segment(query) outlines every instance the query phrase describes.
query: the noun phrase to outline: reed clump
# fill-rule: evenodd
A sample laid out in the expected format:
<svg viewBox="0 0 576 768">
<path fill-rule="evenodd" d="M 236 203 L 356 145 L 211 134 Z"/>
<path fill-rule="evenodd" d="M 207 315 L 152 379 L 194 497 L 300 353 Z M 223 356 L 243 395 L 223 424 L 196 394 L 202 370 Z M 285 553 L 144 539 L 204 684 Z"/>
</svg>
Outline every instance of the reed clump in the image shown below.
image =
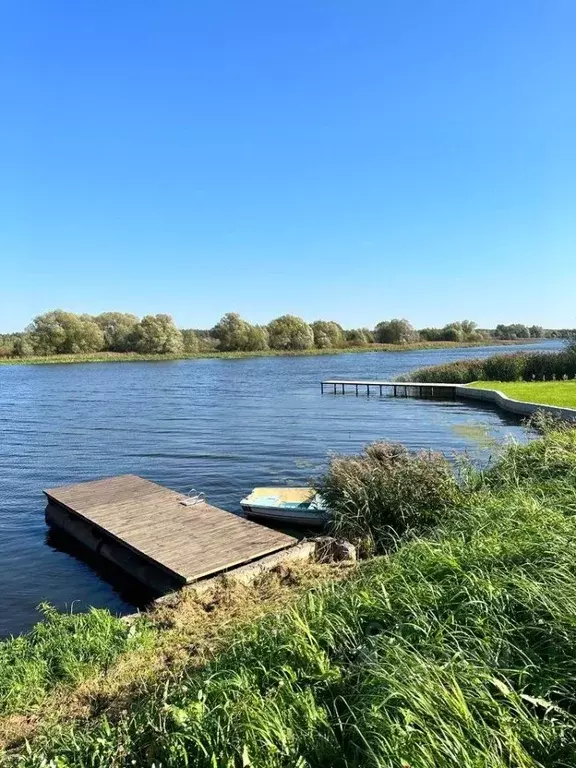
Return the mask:
<svg viewBox="0 0 576 768">
<path fill-rule="evenodd" d="M 332 458 L 328 471 L 316 485 L 316 489 L 325 500 L 332 512 L 331 528 L 334 535 L 350 540 L 359 546 L 364 554 L 387 551 L 400 537 L 410 533 L 422 533 L 439 522 L 444 511 L 456 504 L 460 493 L 460 488 L 447 459 L 440 453 L 429 451 L 411 452 L 404 445 L 382 442 L 369 445 L 360 456 L 336 456 Z"/>
<path fill-rule="evenodd" d="M 451 363 L 419 369 L 411 373 L 406 379 L 410 381 L 426 383 L 443 383 L 464 384 L 476 381 L 532 381 L 572 379 L 576 378 L 576 343 L 572 341 L 559 351 L 551 352 L 525 352 L 495 355 L 484 359 L 461 360 Z"/>
</svg>

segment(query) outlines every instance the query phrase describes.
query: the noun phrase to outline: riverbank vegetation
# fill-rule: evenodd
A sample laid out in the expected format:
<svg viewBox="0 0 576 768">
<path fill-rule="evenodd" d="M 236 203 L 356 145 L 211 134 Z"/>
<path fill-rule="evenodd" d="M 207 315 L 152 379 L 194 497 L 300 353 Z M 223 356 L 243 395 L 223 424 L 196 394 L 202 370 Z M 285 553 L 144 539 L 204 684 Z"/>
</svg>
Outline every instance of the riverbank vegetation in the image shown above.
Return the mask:
<svg viewBox="0 0 576 768">
<path fill-rule="evenodd" d="M 469 359 L 441 365 L 428 367 L 414 371 L 408 377 L 408 381 L 465 384 L 480 380 L 508 382 L 519 381 L 531 382 L 576 379 L 576 341 L 570 341 L 563 349 L 553 352 L 522 352 L 510 355 L 496 355 L 483 359 Z"/>
<path fill-rule="evenodd" d="M 241 359 L 259 357 L 283 357 L 329 355 L 347 353 L 390 352 L 462 348 L 472 348 L 482 346 L 487 342 L 417 342 L 405 345 L 381 344 L 375 343 L 363 346 L 350 346 L 342 348 L 314 348 L 302 350 L 282 350 L 220 351 L 216 348 L 212 351 L 183 352 L 179 353 L 149 354 L 130 352 L 123 353 L 106 351 L 90 353 L 62 354 L 45 356 L 35 355 L 24 357 L 13 356 L 0 358 L 0 365 L 47 364 L 97 363 L 101 362 L 168 361 L 195 359 Z M 526 343 L 523 341 L 504 341 L 500 342 L 490 342 L 490 344 L 505 346 Z"/>
<path fill-rule="evenodd" d="M 538 440 L 505 448 L 500 459 L 483 471 L 466 470 L 453 484 L 441 459 L 409 456 L 401 449 L 377 447 L 359 458 L 336 459 L 323 482 L 344 506 L 349 495 L 357 494 L 350 512 L 366 514 L 367 526 L 379 554 L 348 570 L 348 578 L 311 579 L 294 591 L 274 575 L 280 595 L 270 611 L 234 614 L 226 624 L 226 598 L 187 596 L 195 608 L 187 614 L 166 608 L 161 620 L 141 619 L 158 637 L 171 637 L 147 673 L 122 672 L 124 685 L 111 696 L 87 685 L 82 707 L 59 719 L 46 707 L 43 722 L 36 724 L 28 744 L 5 754 L 4 763 L 25 768 L 87 766 L 111 768 L 130 765 L 195 766 L 398 766 L 404 768 L 510 768 L 559 768 L 576 764 L 576 548 L 576 430 L 548 427 Z M 385 490 L 399 476 L 391 467 L 396 457 L 410 479 L 427 472 L 426 502 L 416 497 L 410 481 Z M 433 478 L 438 478 L 438 492 L 448 484 L 448 502 L 439 508 Z M 405 508 L 398 518 L 390 502 L 393 492 Z M 111 679 L 118 677 L 118 661 L 99 679 Z M 345 461 L 366 463 L 364 470 L 342 468 Z M 210 643 L 206 626 L 213 626 L 217 641 Z M 363 497 L 355 487 L 364 482 L 370 487 Z M 386 479 L 379 484 L 372 476 L 381 472 Z M 187 641 L 170 645 L 188 631 Z M 415 510 L 407 527 L 406 510 Z M 380 537 L 385 527 L 396 535 Z M 434 508 L 432 517 L 417 512 Z M 230 607 L 244 603 L 231 597 Z"/>
<path fill-rule="evenodd" d="M 253 325 L 235 313 L 228 313 L 210 330 L 179 329 L 168 314 L 149 315 L 140 319 L 131 313 L 105 312 L 97 316 L 81 315 L 61 310 L 55 310 L 36 317 L 27 329 L 20 333 L 0 335 L 0 360 L 53 358 L 66 356 L 117 355 L 139 355 L 148 359 L 155 357 L 178 358 L 219 353 L 301 353 L 328 350 L 382 349 L 387 346 L 410 348 L 419 344 L 475 344 L 537 339 L 568 334 L 570 331 L 546 331 L 538 326 L 498 326 L 493 330 L 479 330 L 475 323 L 467 320 L 450 323 L 442 328 L 415 329 L 407 320 L 395 319 L 379 322 L 374 329 L 362 328 L 347 330 L 334 321 L 319 320 L 310 324 L 301 318 L 291 315 L 284 315 L 271 321 L 268 325 Z"/>
</svg>

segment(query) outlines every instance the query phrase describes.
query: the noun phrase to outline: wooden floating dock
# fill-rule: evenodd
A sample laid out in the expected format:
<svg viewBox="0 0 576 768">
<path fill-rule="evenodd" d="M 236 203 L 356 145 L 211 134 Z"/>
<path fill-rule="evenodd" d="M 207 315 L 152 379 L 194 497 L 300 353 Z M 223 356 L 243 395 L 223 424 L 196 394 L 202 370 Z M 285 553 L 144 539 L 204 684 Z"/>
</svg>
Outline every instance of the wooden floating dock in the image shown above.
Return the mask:
<svg viewBox="0 0 576 768">
<path fill-rule="evenodd" d="M 188 506 L 184 495 L 134 475 L 126 475 L 45 490 L 49 502 L 46 511 L 47 523 L 61 529 L 104 558 L 111 561 L 156 592 L 165 593 L 206 577 L 232 569 L 297 544 L 297 539 L 202 502 Z"/>
<path fill-rule="evenodd" d="M 358 395 L 360 388 L 366 388 L 366 394 L 371 395 L 371 388 L 377 388 L 380 394 L 389 393 L 395 396 L 409 396 L 409 391 L 421 397 L 449 397 L 454 398 L 456 394 L 456 385 L 452 384 L 387 381 L 353 380 L 327 380 L 321 382 L 321 391 L 323 395 L 326 387 L 333 387 L 333 393 L 345 394 L 349 386 L 355 388 L 355 394 Z"/>
</svg>

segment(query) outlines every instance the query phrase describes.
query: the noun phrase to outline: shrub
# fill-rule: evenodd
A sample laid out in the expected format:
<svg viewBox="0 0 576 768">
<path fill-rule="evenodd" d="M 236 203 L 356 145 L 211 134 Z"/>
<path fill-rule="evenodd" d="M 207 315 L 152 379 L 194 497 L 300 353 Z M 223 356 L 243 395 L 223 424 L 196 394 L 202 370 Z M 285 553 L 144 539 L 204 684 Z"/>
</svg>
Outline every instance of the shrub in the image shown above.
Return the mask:
<svg viewBox="0 0 576 768">
<path fill-rule="evenodd" d="M 412 453 L 404 445 L 381 442 L 368 446 L 362 455 L 356 457 L 338 456 L 332 459 L 328 471 L 316 486 L 332 512 L 332 529 L 335 534 L 361 544 L 364 548 L 380 551 L 388 547 L 393 540 L 409 531 L 419 532 L 439 521 L 443 511 L 454 504 L 459 494 L 459 486 L 448 461 L 442 454 L 431 452 Z"/>
</svg>

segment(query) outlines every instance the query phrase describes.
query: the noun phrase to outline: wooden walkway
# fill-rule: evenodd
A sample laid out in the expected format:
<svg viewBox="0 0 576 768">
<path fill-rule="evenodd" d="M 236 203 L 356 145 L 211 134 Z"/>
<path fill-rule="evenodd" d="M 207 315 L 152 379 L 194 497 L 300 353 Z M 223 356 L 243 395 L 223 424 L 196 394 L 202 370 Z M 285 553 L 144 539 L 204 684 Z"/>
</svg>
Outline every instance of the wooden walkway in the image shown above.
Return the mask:
<svg viewBox="0 0 576 768">
<path fill-rule="evenodd" d="M 386 390 L 391 392 L 395 396 L 401 395 L 408 396 L 408 391 L 417 392 L 422 398 L 426 395 L 433 396 L 448 396 L 455 397 L 456 391 L 456 385 L 452 384 L 440 383 L 403 382 L 395 381 L 351 380 L 326 380 L 321 382 L 321 392 L 324 393 L 326 387 L 333 387 L 333 393 L 337 394 L 339 390 L 343 395 L 348 387 L 354 387 L 357 396 L 360 388 L 366 388 L 366 392 L 369 396 L 372 388 L 378 388 L 380 396 Z"/>
<path fill-rule="evenodd" d="M 45 490 L 50 504 L 64 509 L 70 519 L 77 518 L 85 522 L 92 538 L 96 534 L 111 538 L 150 563 L 166 572 L 182 585 L 232 568 L 297 544 L 297 539 L 202 502 L 188 507 L 181 502 L 187 498 L 179 493 L 134 475 L 126 475 Z M 73 536 L 76 520 L 68 528 Z"/>
</svg>

